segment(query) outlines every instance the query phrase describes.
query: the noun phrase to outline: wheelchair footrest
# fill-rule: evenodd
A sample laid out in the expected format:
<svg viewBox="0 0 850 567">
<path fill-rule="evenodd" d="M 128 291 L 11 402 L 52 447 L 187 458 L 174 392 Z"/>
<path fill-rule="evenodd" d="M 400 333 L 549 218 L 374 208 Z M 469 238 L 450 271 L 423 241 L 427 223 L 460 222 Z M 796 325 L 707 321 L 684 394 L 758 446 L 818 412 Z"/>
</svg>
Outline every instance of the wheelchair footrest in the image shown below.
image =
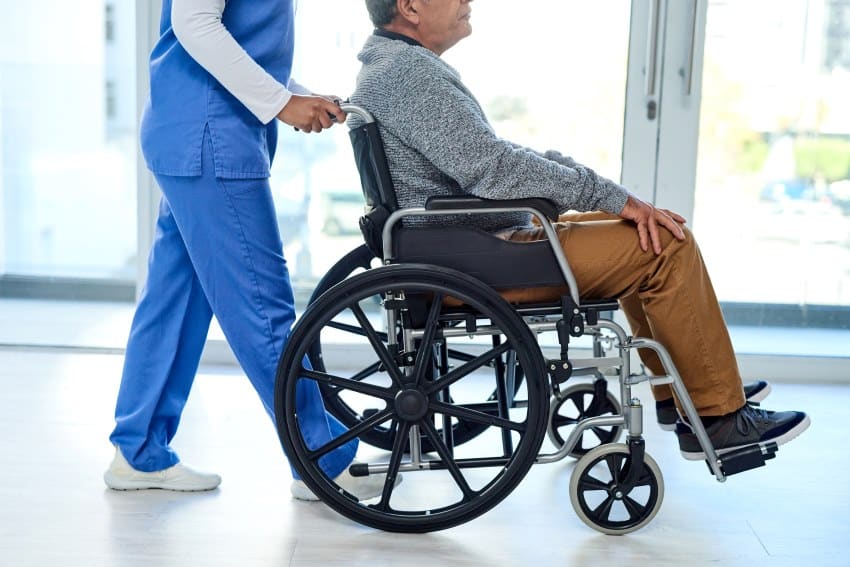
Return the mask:
<svg viewBox="0 0 850 567">
<path fill-rule="evenodd" d="M 775 458 L 778 447 L 776 443 L 771 442 L 767 443 L 749 446 L 727 453 L 719 457 L 721 470 L 727 476 L 764 466 L 767 460 Z"/>
</svg>

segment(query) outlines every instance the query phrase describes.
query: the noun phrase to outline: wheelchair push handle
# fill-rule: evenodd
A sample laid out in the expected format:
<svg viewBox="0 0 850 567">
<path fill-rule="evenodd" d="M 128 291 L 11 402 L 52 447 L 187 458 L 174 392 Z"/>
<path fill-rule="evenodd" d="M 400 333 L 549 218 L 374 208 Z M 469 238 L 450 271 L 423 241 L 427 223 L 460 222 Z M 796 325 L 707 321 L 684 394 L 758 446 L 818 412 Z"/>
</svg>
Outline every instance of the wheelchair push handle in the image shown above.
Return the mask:
<svg viewBox="0 0 850 567">
<path fill-rule="evenodd" d="M 346 102 L 340 103 L 340 107 L 345 113 L 349 114 L 353 114 L 357 116 L 366 123 L 371 123 L 375 122 L 374 117 L 364 108 L 360 106 Z"/>
</svg>

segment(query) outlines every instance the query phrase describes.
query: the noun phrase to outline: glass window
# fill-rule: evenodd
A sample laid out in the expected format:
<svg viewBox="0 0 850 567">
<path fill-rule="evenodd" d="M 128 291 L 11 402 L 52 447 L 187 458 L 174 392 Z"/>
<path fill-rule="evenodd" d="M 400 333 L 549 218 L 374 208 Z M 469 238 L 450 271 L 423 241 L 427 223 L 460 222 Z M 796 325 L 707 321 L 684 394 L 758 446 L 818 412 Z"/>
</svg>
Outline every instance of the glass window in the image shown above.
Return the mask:
<svg viewBox="0 0 850 567">
<path fill-rule="evenodd" d="M 850 0 L 761 0 L 730 2 L 717 0 L 709 3 L 707 24 L 694 225 L 721 301 L 725 301 L 730 323 L 850 327 L 850 106 Z"/>
<path fill-rule="evenodd" d="M 583 1 L 527 0 L 523 2 L 482 2 L 473 4 L 473 35 L 445 54 L 445 59 L 459 70 L 464 81 L 478 98 L 498 134 L 510 140 L 540 151 L 555 149 L 611 179 L 619 180 L 621 171 L 626 80 L 631 3 L 625 0 Z"/>
<path fill-rule="evenodd" d="M 0 1 L 0 94 L 0 278 L 19 276 L 42 278 L 74 278 L 134 281 L 135 275 L 136 235 L 136 105 L 134 2 L 91 0 L 68 2 L 61 0 L 35 0 L 28 2 Z"/>
</svg>

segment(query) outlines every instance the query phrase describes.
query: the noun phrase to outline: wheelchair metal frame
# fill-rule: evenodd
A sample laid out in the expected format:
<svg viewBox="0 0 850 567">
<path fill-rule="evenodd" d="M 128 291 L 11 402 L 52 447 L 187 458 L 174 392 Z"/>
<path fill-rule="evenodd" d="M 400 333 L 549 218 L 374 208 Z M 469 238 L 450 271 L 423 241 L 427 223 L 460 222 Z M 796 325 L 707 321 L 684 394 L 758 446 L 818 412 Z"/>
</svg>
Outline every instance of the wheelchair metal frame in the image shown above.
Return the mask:
<svg viewBox="0 0 850 567">
<path fill-rule="evenodd" d="M 564 445 L 555 453 L 538 456 L 537 463 L 548 463 L 560 460 L 569 454 L 585 431 L 596 426 L 623 426 L 628 432 L 629 437 L 638 438 L 643 435 L 643 418 L 642 407 L 638 399 L 632 396 L 631 387 L 646 380 L 653 385 L 670 384 L 680 401 L 686 416 L 705 453 L 711 471 L 720 482 L 726 481 L 722 465 L 685 387 L 680 375 L 666 349 L 658 342 L 650 339 L 630 337 L 620 325 L 610 320 L 600 319 L 597 325 L 587 325 L 587 329 L 598 332 L 607 329 L 617 337 L 619 353 L 617 357 L 594 358 L 572 360 L 575 365 L 587 368 L 619 367 L 623 415 L 608 417 L 595 417 L 583 420 L 577 424 Z M 515 208 L 489 207 L 477 209 L 428 210 L 424 208 L 399 209 L 390 215 L 383 228 L 384 264 L 389 265 L 396 263 L 393 245 L 393 228 L 403 219 L 409 217 L 457 215 L 470 215 L 524 212 L 533 215 L 543 228 L 568 287 L 571 296 L 576 305 L 581 305 L 577 282 L 550 220 L 538 210 L 530 207 Z M 630 370 L 630 360 L 628 351 L 633 348 L 649 348 L 657 353 L 667 373 L 663 376 L 632 376 Z M 529 327 L 537 334 L 555 330 L 555 322 L 547 323 L 529 323 Z M 481 335 L 495 334 L 498 330 L 482 328 L 472 334 Z M 347 112 L 356 112 L 359 107 L 348 105 L 342 107 Z M 388 319 L 388 328 L 395 328 L 396 322 Z M 467 331 L 458 331 L 459 334 L 468 335 Z"/>
</svg>

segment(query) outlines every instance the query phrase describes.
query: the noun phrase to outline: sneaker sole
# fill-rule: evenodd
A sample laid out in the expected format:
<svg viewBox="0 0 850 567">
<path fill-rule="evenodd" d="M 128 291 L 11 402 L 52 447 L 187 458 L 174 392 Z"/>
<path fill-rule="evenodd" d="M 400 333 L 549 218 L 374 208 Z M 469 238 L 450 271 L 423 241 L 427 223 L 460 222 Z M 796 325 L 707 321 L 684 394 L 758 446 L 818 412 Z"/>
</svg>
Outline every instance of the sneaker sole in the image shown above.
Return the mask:
<svg viewBox="0 0 850 567">
<path fill-rule="evenodd" d="M 771 385 L 767 383 L 766 387 L 761 390 L 750 397 L 747 398 L 747 402 L 759 403 L 769 396 L 772 390 Z"/>
<path fill-rule="evenodd" d="M 154 483 L 150 481 L 120 479 L 108 472 L 104 474 L 104 480 L 108 488 L 118 491 L 153 490 L 153 489 L 166 490 L 180 492 L 203 492 L 213 490 L 218 487 L 218 484 L 212 486 L 190 487 L 166 483 Z"/>
<path fill-rule="evenodd" d="M 810 425 L 810 419 L 807 415 L 800 423 L 784 434 L 776 438 L 764 442 L 770 442 L 782 445 L 792 440 L 808 429 Z M 705 453 L 701 451 L 697 452 L 689 452 L 680 450 L 681 455 L 687 460 L 696 461 L 707 459 Z M 759 444 L 760 443 L 750 443 L 716 450 L 718 457 L 728 453 L 742 448 Z"/>
<path fill-rule="evenodd" d="M 663 430 L 666 431 L 670 432 L 671 431 L 675 431 L 676 427 L 676 423 L 665 423 L 657 422 L 659 427 Z"/>
</svg>

